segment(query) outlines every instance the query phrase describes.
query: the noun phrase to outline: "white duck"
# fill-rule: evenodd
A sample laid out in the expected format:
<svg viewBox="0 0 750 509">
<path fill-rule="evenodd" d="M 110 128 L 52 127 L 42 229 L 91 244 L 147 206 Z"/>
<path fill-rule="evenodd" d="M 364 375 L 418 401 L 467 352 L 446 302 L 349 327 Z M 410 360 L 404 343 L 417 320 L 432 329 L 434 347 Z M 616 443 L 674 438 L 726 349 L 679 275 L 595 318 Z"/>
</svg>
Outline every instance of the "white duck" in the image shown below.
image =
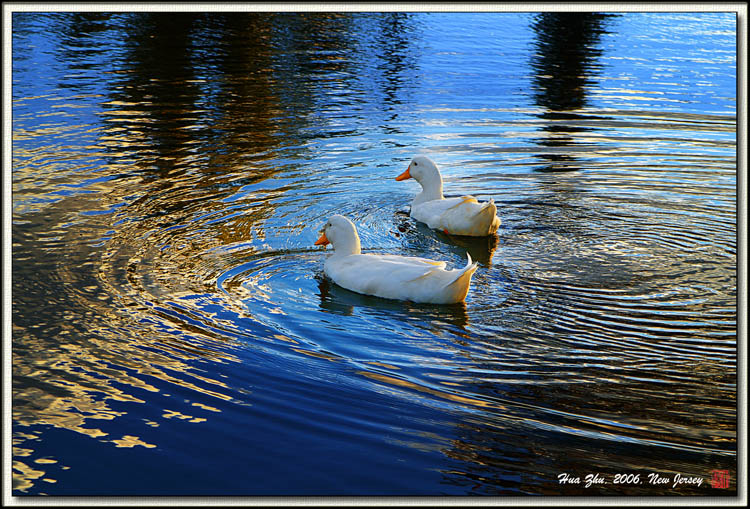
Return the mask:
<svg viewBox="0 0 750 509">
<path fill-rule="evenodd" d="M 406 256 L 361 253 L 360 240 L 355 226 L 351 221 L 340 215 L 334 215 L 329 219 L 315 245 L 333 244 L 334 253 L 325 260 L 324 273 L 342 287 L 359 293 L 381 297 L 424 303 L 449 304 L 463 301 L 467 295 L 473 273 L 477 268 L 477 264 L 472 262 L 469 254 L 467 266 L 460 269 L 445 270 L 446 262 Z"/>
<path fill-rule="evenodd" d="M 413 158 L 408 168 L 395 179 L 399 181 L 413 178 L 422 186 L 422 190 L 414 199 L 411 206 L 410 216 L 434 229 L 438 229 L 450 234 L 470 236 L 485 236 L 494 234 L 500 226 L 500 220 L 496 215 L 496 207 L 492 198 L 488 202 L 480 203 L 472 196 L 444 199 L 442 191 L 443 182 L 439 171 L 435 163 L 426 156 L 418 156 Z"/>
</svg>

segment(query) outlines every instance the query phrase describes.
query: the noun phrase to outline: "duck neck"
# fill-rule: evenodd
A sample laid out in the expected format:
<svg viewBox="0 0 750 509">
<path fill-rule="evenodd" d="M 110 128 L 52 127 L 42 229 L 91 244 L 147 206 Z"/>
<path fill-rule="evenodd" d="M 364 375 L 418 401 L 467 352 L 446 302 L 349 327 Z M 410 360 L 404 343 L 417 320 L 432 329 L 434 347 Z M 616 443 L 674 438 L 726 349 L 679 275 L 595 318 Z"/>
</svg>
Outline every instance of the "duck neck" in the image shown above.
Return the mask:
<svg viewBox="0 0 750 509">
<path fill-rule="evenodd" d="M 334 255 L 341 256 L 346 256 L 350 255 L 361 254 L 361 248 L 360 239 L 355 231 L 353 236 L 347 236 L 347 238 L 341 239 L 337 241 L 334 247 Z"/>
<path fill-rule="evenodd" d="M 443 199 L 443 191 L 442 193 L 443 185 L 441 175 L 437 174 L 431 176 L 420 183 L 422 190 L 415 198 L 413 202 L 414 205 L 421 203 L 434 200 L 439 200 Z"/>
</svg>

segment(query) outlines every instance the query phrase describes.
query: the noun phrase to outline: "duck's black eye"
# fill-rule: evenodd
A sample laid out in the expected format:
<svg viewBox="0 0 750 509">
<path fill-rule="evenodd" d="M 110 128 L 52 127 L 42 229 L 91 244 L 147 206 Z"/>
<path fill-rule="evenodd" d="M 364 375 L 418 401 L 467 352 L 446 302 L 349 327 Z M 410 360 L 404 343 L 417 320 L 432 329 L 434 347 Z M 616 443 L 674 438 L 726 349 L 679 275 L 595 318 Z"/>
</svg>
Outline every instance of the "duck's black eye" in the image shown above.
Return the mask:
<svg viewBox="0 0 750 509">
<path fill-rule="evenodd" d="M 419 164 L 415 161 L 414 164 L 416 166 Z"/>
</svg>

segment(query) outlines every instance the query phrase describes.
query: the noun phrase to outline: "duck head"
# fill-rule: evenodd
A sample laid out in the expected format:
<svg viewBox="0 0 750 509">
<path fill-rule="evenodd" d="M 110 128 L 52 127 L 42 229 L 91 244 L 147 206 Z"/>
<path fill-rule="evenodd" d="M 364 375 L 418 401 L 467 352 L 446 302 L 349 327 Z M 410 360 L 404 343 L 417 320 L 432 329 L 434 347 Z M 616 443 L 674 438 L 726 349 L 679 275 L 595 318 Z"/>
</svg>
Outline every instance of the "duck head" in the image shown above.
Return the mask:
<svg viewBox="0 0 750 509">
<path fill-rule="evenodd" d="M 355 226 L 350 220 L 343 216 L 339 215 L 335 215 L 330 218 L 322 229 L 320 238 L 313 244 L 326 246 L 329 242 L 333 246 L 335 254 L 339 254 L 348 255 L 361 253 L 360 240 Z"/>
<path fill-rule="evenodd" d="M 415 200 L 416 203 L 444 198 L 442 192 L 442 178 L 436 164 L 428 156 L 417 156 L 412 159 L 407 169 L 396 178 L 397 181 L 413 178 L 422 186 L 422 191 Z"/>
</svg>

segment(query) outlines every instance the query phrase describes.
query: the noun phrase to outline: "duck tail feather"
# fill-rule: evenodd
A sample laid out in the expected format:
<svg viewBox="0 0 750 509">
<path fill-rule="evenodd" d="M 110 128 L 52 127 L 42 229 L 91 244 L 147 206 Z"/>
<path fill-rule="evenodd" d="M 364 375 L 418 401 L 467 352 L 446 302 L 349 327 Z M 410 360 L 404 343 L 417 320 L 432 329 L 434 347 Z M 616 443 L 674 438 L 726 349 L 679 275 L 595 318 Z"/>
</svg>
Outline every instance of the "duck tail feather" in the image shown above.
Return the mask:
<svg viewBox="0 0 750 509">
<path fill-rule="evenodd" d="M 494 199 L 491 198 L 488 202 L 486 202 L 477 210 L 475 215 L 486 215 L 493 218 L 496 213 L 497 208 L 494 202 Z"/>
<path fill-rule="evenodd" d="M 463 268 L 459 270 L 457 275 L 444 286 L 450 286 L 465 278 L 471 278 L 471 275 L 474 273 L 478 266 L 478 263 L 473 261 L 469 253 L 467 251 L 467 264 Z"/>
</svg>

